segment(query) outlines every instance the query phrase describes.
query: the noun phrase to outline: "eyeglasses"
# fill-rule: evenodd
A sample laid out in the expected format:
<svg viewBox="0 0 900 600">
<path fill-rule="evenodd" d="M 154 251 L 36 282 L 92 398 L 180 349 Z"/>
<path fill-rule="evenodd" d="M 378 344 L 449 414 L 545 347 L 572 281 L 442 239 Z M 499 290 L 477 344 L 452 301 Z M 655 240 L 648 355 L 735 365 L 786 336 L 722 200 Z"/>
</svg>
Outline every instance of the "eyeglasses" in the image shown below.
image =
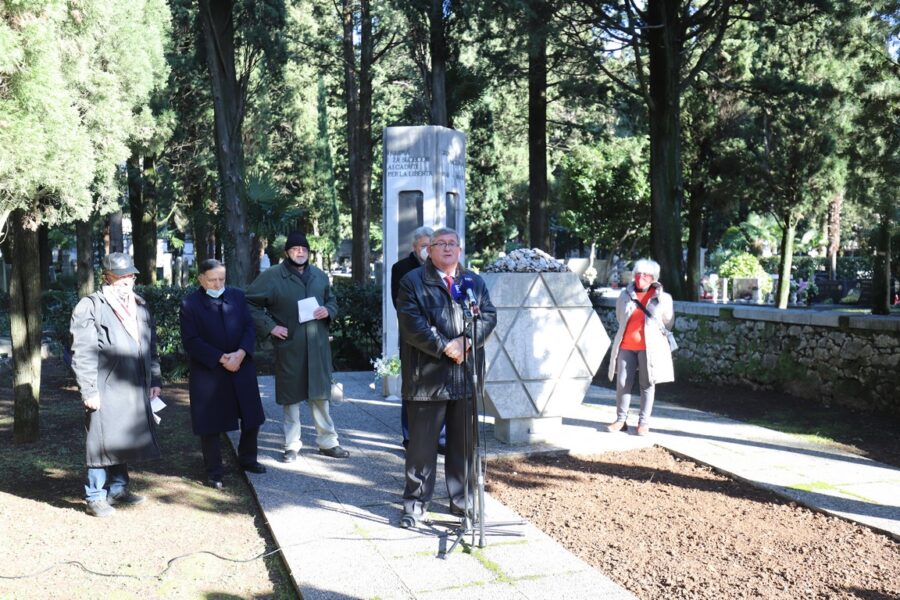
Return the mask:
<svg viewBox="0 0 900 600">
<path fill-rule="evenodd" d="M 460 245 L 454 241 L 447 242 L 443 241 L 433 243 L 429 245 L 432 247 L 436 247 L 442 250 L 445 249 L 455 249 Z"/>
<path fill-rule="evenodd" d="M 635 272 L 634 275 L 635 278 L 642 277 L 648 277 L 652 278 L 654 276 L 650 273 Z"/>
</svg>

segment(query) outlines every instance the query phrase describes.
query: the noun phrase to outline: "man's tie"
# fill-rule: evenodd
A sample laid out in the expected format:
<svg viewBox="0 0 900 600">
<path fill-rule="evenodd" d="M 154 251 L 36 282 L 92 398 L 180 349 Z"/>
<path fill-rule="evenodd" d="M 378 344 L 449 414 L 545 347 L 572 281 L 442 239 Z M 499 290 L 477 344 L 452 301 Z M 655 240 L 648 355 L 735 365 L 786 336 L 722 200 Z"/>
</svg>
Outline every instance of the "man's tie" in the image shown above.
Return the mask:
<svg viewBox="0 0 900 600">
<path fill-rule="evenodd" d="M 443 278 L 447 287 L 448 293 L 450 293 L 451 297 L 453 296 L 452 288 L 453 282 L 453 278 L 448 275 Z"/>
</svg>

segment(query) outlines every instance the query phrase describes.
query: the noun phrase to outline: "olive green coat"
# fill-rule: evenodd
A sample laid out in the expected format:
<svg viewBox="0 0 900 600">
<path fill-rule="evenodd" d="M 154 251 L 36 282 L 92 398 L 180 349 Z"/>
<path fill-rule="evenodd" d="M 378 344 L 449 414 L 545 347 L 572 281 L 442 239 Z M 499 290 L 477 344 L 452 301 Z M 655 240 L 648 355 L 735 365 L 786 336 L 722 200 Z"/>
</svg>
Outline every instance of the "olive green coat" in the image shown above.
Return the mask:
<svg viewBox="0 0 900 600">
<path fill-rule="evenodd" d="M 329 337 L 329 323 L 337 315 L 337 302 L 331 290 L 327 273 L 309 264 L 310 278 L 307 285 L 283 263 L 263 271 L 247 288 L 246 295 L 258 337 L 271 339 L 275 354 L 276 403 L 285 405 L 307 400 L 325 400 L 331 398 L 332 358 Z M 328 310 L 329 318 L 299 323 L 297 301 L 312 296 Z M 277 325 L 286 326 L 289 332 L 287 338 L 283 340 L 271 336 L 270 332 Z"/>
</svg>

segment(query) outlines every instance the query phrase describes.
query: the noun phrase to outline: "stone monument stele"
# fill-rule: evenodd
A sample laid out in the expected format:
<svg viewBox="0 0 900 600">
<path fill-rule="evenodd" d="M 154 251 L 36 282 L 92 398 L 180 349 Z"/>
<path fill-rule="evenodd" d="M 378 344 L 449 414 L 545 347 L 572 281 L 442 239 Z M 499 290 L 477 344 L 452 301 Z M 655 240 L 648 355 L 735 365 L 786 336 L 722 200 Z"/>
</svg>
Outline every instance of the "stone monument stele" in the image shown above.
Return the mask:
<svg viewBox="0 0 900 600">
<path fill-rule="evenodd" d="M 387 357 L 399 354 L 399 342 L 396 312 L 390 296 L 390 283 L 391 268 L 395 262 L 408 256 L 411 250 L 412 232 L 419 227 L 426 226 L 433 228 L 450 227 L 458 231 L 464 249 L 465 237 L 465 178 L 466 138 L 463 132 L 437 126 L 400 126 L 384 128 L 383 133 L 383 259 L 382 283 L 384 291 L 382 305 L 383 327 L 382 356 Z"/>
</svg>

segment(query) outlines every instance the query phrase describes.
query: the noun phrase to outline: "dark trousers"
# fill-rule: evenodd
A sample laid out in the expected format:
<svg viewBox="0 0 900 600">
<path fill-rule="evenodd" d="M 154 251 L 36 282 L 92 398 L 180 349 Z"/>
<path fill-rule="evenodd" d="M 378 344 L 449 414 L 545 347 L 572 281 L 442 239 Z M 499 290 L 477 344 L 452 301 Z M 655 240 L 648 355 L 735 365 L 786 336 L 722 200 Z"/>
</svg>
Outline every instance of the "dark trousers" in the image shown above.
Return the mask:
<svg viewBox="0 0 900 600">
<path fill-rule="evenodd" d="M 410 437 L 406 455 L 403 512 L 419 517 L 425 513 L 433 496 L 436 478 L 437 444 L 444 422 L 446 426 L 445 476 L 451 505 L 461 508 L 465 507 L 465 483 L 464 479 L 465 463 L 475 445 L 471 429 L 471 413 L 468 423 L 466 419 L 466 401 L 409 401 L 407 405 Z M 470 473 L 470 492 L 473 488 L 474 473 Z M 469 453 L 466 450 L 466 435 L 468 440 Z"/>
<path fill-rule="evenodd" d="M 210 479 L 221 480 L 223 473 L 220 433 L 201 435 L 201 446 L 205 468 Z M 251 429 L 242 429 L 238 449 L 238 460 L 240 464 L 246 466 L 255 464 L 257 460 L 259 426 Z"/>
<path fill-rule="evenodd" d="M 409 433 L 409 424 L 407 407 L 409 403 L 405 399 L 401 401 L 401 427 L 404 447 L 407 446 L 410 438 Z M 444 422 L 442 422 L 438 442 L 439 445 L 444 446 L 446 445 L 446 426 Z"/>
</svg>

